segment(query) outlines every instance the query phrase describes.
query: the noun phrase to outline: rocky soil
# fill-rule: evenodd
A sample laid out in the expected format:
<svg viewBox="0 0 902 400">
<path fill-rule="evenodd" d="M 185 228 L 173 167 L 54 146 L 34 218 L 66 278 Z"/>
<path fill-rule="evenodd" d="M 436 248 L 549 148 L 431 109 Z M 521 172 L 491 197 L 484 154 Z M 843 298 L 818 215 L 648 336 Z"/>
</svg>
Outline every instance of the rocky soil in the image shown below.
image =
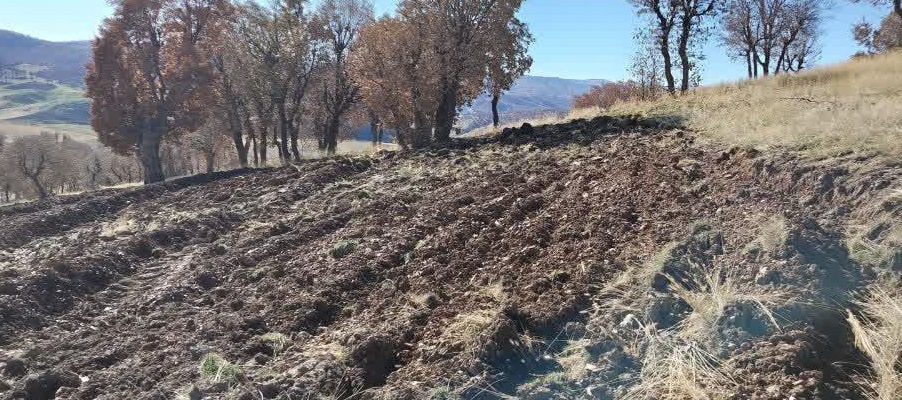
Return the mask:
<svg viewBox="0 0 902 400">
<path fill-rule="evenodd" d="M 496 137 L 455 141 L 450 147 L 403 154 L 384 152 L 368 157 L 316 160 L 281 169 L 237 171 L 135 189 L 111 190 L 0 209 L 0 399 L 495 399 L 608 399 L 626 397 L 649 374 L 648 357 L 659 332 L 680 329 L 693 311 L 680 290 L 709 291 L 712 283 L 729 281 L 748 293 L 783 293 L 765 313 L 745 296 L 725 304 L 704 347 L 716 366 L 730 371 L 728 379 L 707 388 L 737 399 L 860 399 L 865 395 L 857 377 L 867 375 L 867 361 L 855 350 L 845 319 L 851 293 L 885 269 L 902 268 L 902 256 L 884 236 L 902 214 L 901 167 L 851 155 L 828 160 L 804 160 L 792 154 L 697 145 L 689 132 L 667 130 L 634 118 L 601 118 L 569 124 L 508 130 Z M 848 244 L 857 231 L 890 250 L 890 257 L 865 257 Z M 699 278 L 714 272 L 713 282 Z"/>
</svg>

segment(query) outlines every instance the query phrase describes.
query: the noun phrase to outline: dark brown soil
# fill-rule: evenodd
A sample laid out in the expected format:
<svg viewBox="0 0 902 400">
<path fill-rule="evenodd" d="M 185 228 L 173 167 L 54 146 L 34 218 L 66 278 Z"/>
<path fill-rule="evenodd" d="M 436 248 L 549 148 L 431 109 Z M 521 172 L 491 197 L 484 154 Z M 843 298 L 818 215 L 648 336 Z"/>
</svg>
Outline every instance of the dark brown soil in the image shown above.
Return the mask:
<svg viewBox="0 0 902 400">
<path fill-rule="evenodd" d="M 751 283 L 796 288 L 800 298 L 814 302 L 828 298 L 841 307 L 786 307 L 784 333 L 760 324 L 760 316 L 735 311 L 744 322 L 726 326 L 723 357 L 744 370 L 735 398 L 859 398 L 852 371 L 836 367 L 850 361 L 860 364 L 842 321 L 845 294 L 871 273 L 850 260 L 842 241 L 849 215 L 898 183 L 900 167 L 870 167 L 869 160 L 805 161 L 789 154 L 764 154 L 748 149 L 718 149 L 695 145 L 691 133 L 663 130 L 635 119 L 602 119 L 506 132 L 494 138 L 457 141 L 449 147 L 406 154 L 381 153 L 371 157 L 316 160 L 277 170 L 241 171 L 130 190 L 107 191 L 0 209 L 0 378 L 0 398 L 25 399 L 309 399 L 322 398 L 441 399 L 455 393 L 469 399 L 515 395 L 525 398 L 609 398 L 620 389 L 611 378 L 635 372 L 629 360 L 613 358 L 609 340 L 593 331 L 591 313 L 599 287 L 628 266 L 643 262 L 670 242 L 683 243 L 673 251 L 704 266 L 731 264 Z M 587 339 L 594 365 L 611 364 L 572 381 L 543 383 L 542 378 L 562 368 L 556 356 L 568 342 Z M 787 220 L 787 238 L 777 249 L 753 249 L 761 225 L 775 215 Z M 200 374 L 201 359 L 214 352 L 238 366 L 238 376 L 217 379 Z"/>
</svg>

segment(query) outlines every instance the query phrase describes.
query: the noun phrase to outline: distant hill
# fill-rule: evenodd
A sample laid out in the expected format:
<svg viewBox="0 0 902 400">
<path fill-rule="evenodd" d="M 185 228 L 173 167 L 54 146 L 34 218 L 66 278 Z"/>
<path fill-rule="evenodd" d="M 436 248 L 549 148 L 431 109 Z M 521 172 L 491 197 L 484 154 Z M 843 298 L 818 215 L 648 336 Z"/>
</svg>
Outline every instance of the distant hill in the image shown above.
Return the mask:
<svg viewBox="0 0 902 400">
<path fill-rule="evenodd" d="M 567 112 L 570 108 L 574 97 L 586 92 L 593 86 L 602 84 L 608 81 L 599 79 L 580 80 L 549 77 L 531 76 L 527 75 L 518 80 L 510 90 L 503 95 L 499 103 L 499 112 L 502 122 L 511 122 L 546 114 L 557 114 Z M 491 98 L 487 95 L 483 95 L 473 102 L 471 106 L 462 111 L 460 123 L 462 129 L 467 130 L 491 124 Z"/>
<path fill-rule="evenodd" d="M 63 83 L 68 85 L 82 87 L 85 69 L 90 57 L 91 45 L 89 41 L 64 42 L 52 42 L 38 39 L 18 33 L 4 30 L 0 30 L 0 67 L 5 67 L 27 65 L 31 72 L 38 77 Z"/>
</svg>

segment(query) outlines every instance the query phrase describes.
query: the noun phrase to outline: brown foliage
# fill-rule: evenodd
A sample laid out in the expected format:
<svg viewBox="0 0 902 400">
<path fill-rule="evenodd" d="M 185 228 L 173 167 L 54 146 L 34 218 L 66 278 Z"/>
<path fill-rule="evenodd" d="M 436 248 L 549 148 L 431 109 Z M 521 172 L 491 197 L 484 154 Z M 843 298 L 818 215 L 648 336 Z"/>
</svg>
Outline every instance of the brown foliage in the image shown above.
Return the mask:
<svg viewBox="0 0 902 400">
<path fill-rule="evenodd" d="M 876 29 L 868 23 L 864 22 L 857 24 L 853 26 L 853 35 L 855 40 L 864 47 L 869 54 L 875 54 L 884 53 L 895 49 L 902 48 L 902 17 L 892 12 L 882 20 L 880 27 Z"/>
<path fill-rule="evenodd" d="M 619 102 L 623 102 L 631 100 L 637 100 L 643 97 L 640 86 L 635 81 L 619 81 L 617 82 L 610 82 L 600 85 L 595 86 L 588 92 L 578 96 L 574 99 L 573 106 L 575 109 L 596 107 L 602 109 L 607 109 Z"/>
<path fill-rule="evenodd" d="M 210 56 L 220 42 L 231 8 L 225 0 L 114 0 L 115 14 L 106 20 L 93 44 L 93 57 L 86 76 L 87 94 L 93 101 L 91 111 L 92 127 L 99 133 L 101 141 L 121 153 L 126 154 L 136 150 L 141 154 L 147 182 L 157 182 L 164 178 L 158 150 L 162 139 L 167 134 L 192 130 L 201 125 L 207 114 L 211 103 L 214 74 Z"/>
<path fill-rule="evenodd" d="M 515 17 L 523 0 L 404 0 L 398 5 L 398 17 L 385 17 L 365 28 L 351 61 L 354 78 L 360 83 L 362 96 L 367 107 L 397 130 L 401 144 L 406 147 L 421 147 L 433 140 L 448 141 L 460 107 L 486 91 L 486 82 L 490 93 L 498 96 L 529 68 L 532 62 L 526 51 L 533 40 L 525 24 Z"/>
</svg>

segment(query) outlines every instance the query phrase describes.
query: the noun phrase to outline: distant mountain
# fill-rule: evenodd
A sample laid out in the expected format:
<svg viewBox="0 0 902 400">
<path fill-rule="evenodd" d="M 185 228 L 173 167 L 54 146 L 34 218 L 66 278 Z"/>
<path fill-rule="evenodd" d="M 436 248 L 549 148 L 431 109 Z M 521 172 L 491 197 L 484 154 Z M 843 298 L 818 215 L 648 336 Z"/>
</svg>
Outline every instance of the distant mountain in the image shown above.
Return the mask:
<svg viewBox="0 0 902 400">
<path fill-rule="evenodd" d="M 593 86 L 602 84 L 608 81 L 599 79 L 581 80 L 547 77 L 531 76 L 527 75 L 518 80 L 509 91 L 503 94 L 499 103 L 499 112 L 502 122 L 514 122 L 520 120 L 548 114 L 561 114 L 567 112 L 570 108 L 574 97 L 587 92 Z M 467 130 L 491 124 L 491 96 L 483 95 L 462 111 L 460 123 L 462 130 Z"/>
<path fill-rule="evenodd" d="M 0 30 L 0 67 L 28 65 L 26 69 L 38 77 L 50 80 L 59 81 L 68 85 L 82 87 L 86 66 L 89 60 L 91 49 L 90 41 L 62 42 L 52 42 L 38 39 L 11 31 Z"/>
</svg>

